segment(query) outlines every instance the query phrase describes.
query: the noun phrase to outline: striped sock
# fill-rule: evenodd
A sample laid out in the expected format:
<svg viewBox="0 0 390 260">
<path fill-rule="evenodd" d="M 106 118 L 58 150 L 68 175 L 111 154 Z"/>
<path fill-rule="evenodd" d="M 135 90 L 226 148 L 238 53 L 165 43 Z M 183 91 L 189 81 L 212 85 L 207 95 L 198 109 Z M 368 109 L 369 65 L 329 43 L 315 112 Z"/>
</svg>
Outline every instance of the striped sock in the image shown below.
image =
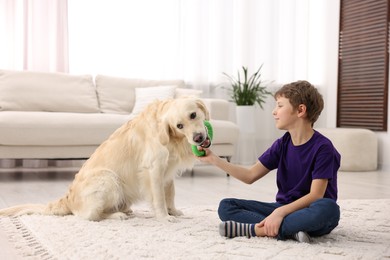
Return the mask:
<svg viewBox="0 0 390 260">
<path fill-rule="evenodd" d="M 233 221 L 224 221 L 226 222 L 221 222 L 219 226 L 219 232 L 221 236 L 224 236 L 228 238 L 233 238 L 239 236 L 245 236 L 249 238 L 252 237 L 256 236 L 255 231 L 255 224 L 241 223 Z"/>
</svg>

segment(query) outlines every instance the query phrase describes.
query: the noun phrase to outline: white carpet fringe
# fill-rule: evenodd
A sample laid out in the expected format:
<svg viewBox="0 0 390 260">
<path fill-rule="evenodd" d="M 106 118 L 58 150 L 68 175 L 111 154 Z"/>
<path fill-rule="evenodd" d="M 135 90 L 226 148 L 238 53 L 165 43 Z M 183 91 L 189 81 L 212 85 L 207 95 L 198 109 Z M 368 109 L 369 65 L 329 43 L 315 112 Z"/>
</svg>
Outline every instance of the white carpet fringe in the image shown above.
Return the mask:
<svg viewBox="0 0 390 260">
<path fill-rule="evenodd" d="M 4 228 L 6 233 L 12 235 L 9 235 L 9 242 L 14 243 L 17 250 L 22 253 L 21 256 L 31 259 L 54 260 L 56 259 L 48 252 L 44 245 L 40 243 L 30 230 L 21 222 L 20 218 L 16 217 L 12 217 L 8 218 L 0 218 L 0 227 Z"/>
</svg>

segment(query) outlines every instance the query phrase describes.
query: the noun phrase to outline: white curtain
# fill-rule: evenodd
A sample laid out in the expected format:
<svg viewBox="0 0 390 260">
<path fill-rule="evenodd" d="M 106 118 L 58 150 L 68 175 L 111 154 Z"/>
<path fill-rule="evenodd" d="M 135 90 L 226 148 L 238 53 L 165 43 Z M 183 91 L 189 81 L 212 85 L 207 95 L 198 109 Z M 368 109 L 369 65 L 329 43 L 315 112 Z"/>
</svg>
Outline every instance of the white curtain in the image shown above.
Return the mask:
<svg viewBox="0 0 390 260">
<path fill-rule="evenodd" d="M 323 83 L 326 55 L 325 47 L 328 17 L 326 11 L 330 5 L 338 4 L 338 0 L 163 0 L 69 0 L 69 9 L 70 71 L 74 73 L 97 73 L 128 77 L 155 78 L 164 79 L 179 78 L 196 88 L 202 89 L 210 95 L 214 95 L 218 85 L 225 80 L 222 73 L 234 74 L 243 66 L 248 66 L 251 72 L 263 64 L 263 79 L 277 85 L 299 79 L 306 79 L 318 84 Z"/>
<path fill-rule="evenodd" d="M 67 0 L 41 0 L 37 1 L 31 0 L 0 0 L 0 68 L 5 69 L 48 71 L 68 72 L 68 45 Z"/>
<path fill-rule="evenodd" d="M 116 76 L 165 79 L 179 78 L 196 88 L 204 90 L 206 95 L 215 95 L 219 88 L 214 88 L 226 80 L 221 73 L 235 74 L 242 66 L 248 66 L 252 72 L 263 63 L 263 79 L 277 85 L 299 79 L 306 79 L 318 85 L 324 84 L 329 66 L 329 55 L 326 44 L 329 36 L 330 17 L 337 14 L 337 7 L 331 16 L 332 7 L 339 5 L 339 0 L 137 0 L 0 0 L 0 69 L 23 69 L 45 71 L 59 71 L 75 73 L 107 74 Z"/>
</svg>

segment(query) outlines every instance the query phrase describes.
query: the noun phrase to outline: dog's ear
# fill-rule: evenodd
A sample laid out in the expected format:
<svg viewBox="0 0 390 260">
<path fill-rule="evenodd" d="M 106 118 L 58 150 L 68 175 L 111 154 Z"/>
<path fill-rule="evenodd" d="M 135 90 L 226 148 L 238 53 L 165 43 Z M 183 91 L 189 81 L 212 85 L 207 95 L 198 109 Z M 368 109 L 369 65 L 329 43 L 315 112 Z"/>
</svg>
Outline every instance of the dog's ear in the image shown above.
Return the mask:
<svg viewBox="0 0 390 260">
<path fill-rule="evenodd" d="M 198 99 L 196 101 L 197 106 L 202 110 L 205 115 L 205 119 L 207 120 L 211 119 L 210 118 L 209 112 L 206 106 L 202 100 Z"/>
<path fill-rule="evenodd" d="M 159 106 L 157 110 L 159 114 L 159 116 L 155 116 L 159 119 L 158 126 L 158 137 L 161 144 L 166 145 L 169 143 L 170 139 L 170 126 L 168 117 L 166 112 L 169 108 L 169 104 L 171 104 L 172 100 L 164 100 L 159 103 Z"/>
<path fill-rule="evenodd" d="M 159 128 L 159 134 L 158 132 L 159 138 L 159 140 L 161 144 L 166 145 L 169 143 L 170 137 L 170 127 L 167 121 L 168 120 L 161 120 Z"/>
</svg>

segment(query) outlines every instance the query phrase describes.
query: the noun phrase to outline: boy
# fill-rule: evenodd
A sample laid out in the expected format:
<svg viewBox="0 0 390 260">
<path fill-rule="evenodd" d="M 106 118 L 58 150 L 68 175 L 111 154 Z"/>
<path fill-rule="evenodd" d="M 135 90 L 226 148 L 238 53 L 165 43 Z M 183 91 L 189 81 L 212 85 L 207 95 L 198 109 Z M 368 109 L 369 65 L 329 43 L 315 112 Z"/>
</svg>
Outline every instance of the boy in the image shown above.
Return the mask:
<svg viewBox="0 0 390 260">
<path fill-rule="evenodd" d="M 276 202 L 271 203 L 230 198 L 221 200 L 218 211 L 219 217 L 223 221 L 220 225 L 219 230 L 221 235 L 231 238 L 238 236 L 274 237 L 280 240 L 294 239 L 300 242 L 310 242 L 311 237 L 321 236 L 330 233 L 338 224 L 340 217 L 340 210 L 336 202 L 337 198 L 337 174 L 340 164 L 340 155 L 328 139 L 312 128 L 322 111 L 324 104 L 322 97 L 314 86 L 306 81 L 298 81 L 285 85 L 275 93 L 276 107 L 272 112 L 278 129 L 287 131 L 282 137 L 278 139 L 261 155 L 253 166 L 247 168 L 232 164 L 218 157 L 210 149 L 204 149 L 207 155 L 198 159 L 215 165 L 232 176 L 248 184 L 254 183 L 272 170 L 277 169 L 276 175 L 278 191 L 276 195 Z"/>
</svg>

